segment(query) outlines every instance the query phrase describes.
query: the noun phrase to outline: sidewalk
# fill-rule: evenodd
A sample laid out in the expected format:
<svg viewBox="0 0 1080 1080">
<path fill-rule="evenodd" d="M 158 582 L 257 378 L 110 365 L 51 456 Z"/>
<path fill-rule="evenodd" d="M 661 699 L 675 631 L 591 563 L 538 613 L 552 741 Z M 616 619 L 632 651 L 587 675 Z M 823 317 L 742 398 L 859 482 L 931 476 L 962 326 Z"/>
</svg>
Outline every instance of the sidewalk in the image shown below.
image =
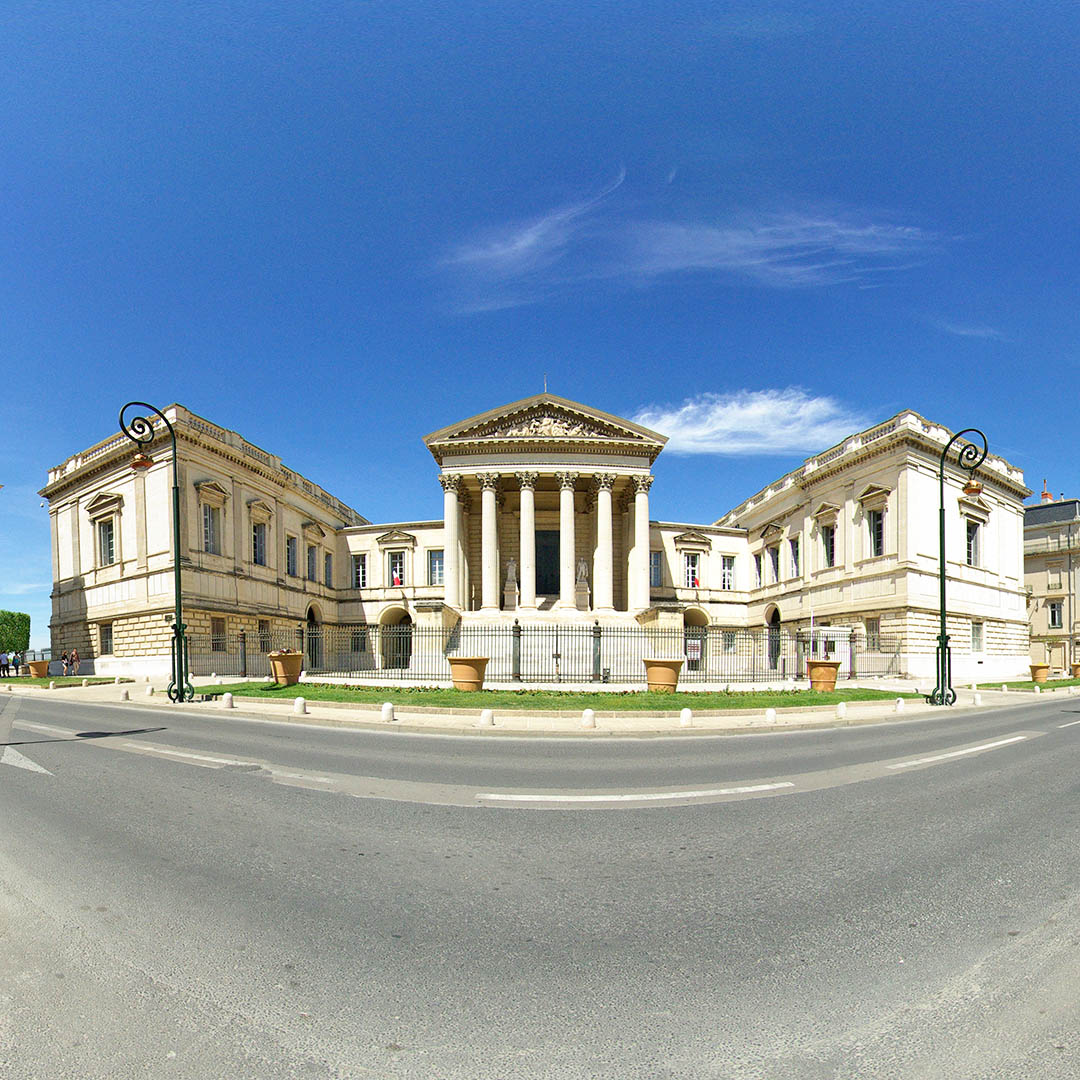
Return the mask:
<svg viewBox="0 0 1080 1080">
<path fill-rule="evenodd" d="M 689 724 L 683 723 L 676 694 L 672 712 L 595 710 L 591 727 L 584 724 L 581 711 L 496 710 L 488 721 L 479 709 L 453 709 L 411 706 L 395 708 L 393 721 L 384 719 L 382 704 L 307 702 L 303 714 L 296 713 L 295 699 L 285 702 L 236 697 L 234 709 L 228 710 L 221 700 L 185 703 L 182 707 L 189 712 L 347 727 L 432 733 L 485 735 L 634 736 L 724 734 L 768 730 L 790 730 L 868 724 L 923 717 L 942 711 L 920 699 L 886 699 L 880 701 L 775 709 L 693 711 Z M 131 708 L 172 708 L 161 687 L 141 682 L 80 687 L 46 688 L 11 686 L 11 694 Z M 1080 687 L 1043 692 L 957 689 L 957 703 L 949 711 L 1009 707 L 1070 695 Z M 884 683 L 875 680 L 872 688 L 908 693 L 918 689 L 913 683 L 897 680 Z M 201 678 L 194 680 L 197 691 L 217 680 Z M 384 701 L 394 704 L 394 687 L 387 687 Z M 297 685 L 297 697 L 303 697 L 303 684 Z"/>
</svg>

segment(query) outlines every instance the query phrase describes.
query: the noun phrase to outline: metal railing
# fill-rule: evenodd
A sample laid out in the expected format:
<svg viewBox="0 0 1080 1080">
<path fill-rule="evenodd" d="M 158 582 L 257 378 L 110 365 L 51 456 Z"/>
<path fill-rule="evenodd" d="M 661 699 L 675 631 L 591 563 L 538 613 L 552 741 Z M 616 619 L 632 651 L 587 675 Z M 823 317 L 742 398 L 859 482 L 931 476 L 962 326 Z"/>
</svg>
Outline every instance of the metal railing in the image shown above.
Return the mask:
<svg viewBox="0 0 1080 1080">
<path fill-rule="evenodd" d="M 841 632 L 827 640 L 808 641 L 807 636 L 775 628 L 758 629 L 613 627 L 568 625 L 515 625 L 438 627 L 358 625 L 325 626 L 316 631 L 287 631 L 217 635 L 189 635 L 191 674 L 261 678 L 271 673 L 267 654 L 274 649 L 304 649 L 306 674 L 374 680 L 401 680 L 424 683 L 449 681 L 451 657 L 487 657 L 486 682 L 643 684 L 645 680 L 644 657 L 682 657 L 681 683 L 770 683 L 805 678 L 808 653 L 841 660 L 840 678 L 901 674 L 899 640 L 877 636 L 868 639 Z"/>
</svg>

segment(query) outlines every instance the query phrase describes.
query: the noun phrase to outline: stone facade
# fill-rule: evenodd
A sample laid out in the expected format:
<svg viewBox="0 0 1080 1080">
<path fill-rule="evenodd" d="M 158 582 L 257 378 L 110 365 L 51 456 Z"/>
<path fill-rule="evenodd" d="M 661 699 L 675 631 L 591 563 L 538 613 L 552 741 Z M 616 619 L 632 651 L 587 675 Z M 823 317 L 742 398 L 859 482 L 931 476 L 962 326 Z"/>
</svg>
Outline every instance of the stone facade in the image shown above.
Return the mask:
<svg viewBox="0 0 1080 1080">
<path fill-rule="evenodd" d="M 950 432 L 908 411 L 830 448 L 708 525 L 652 519 L 652 467 L 666 437 L 581 404 L 544 393 L 441 429 L 425 438 L 442 486 L 443 519 L 374 524 L 242 437 L 175 405 L 165 411 L 177 433 L 185 619 L 192 634 L 291 632 L 318 625 L 483 625 L 540 622 L 622 625 L 816 628 L 900 643 L 901 669 L 923 677 L 932 671 L 937 625 L 937 466 Z M 104 673 L 168 672 L 173 606 L 172 453 L 162 425 L 149 469 L 131 470 L 132 444 L 118 435 L 52 469 L 47 487 L 53 536 L 53 650 L 75 646 Z M 956 678 L 1014 678 L 1026 668 L 1028 649 L 1022 551 L 1023 473 L 993 455 L 980 467 L 981 495 L 963 495 L 964 470 L 949 468 L 946 479 L 949 609 Z"/>
<path fill-rule="evenodd" d="M 1031 663 L 1049 663 L 1053 673 L 1068 673 L 1072 663 L 1080 662 L 1080 614 L 1077 610 L 1077 571 L 1080 567 L 1080 499 L 1062 499 L 1055 501 L 1044 485 L 1041 504 L 1026 508 L 1024 537 L 1025 551 L 1025 581 L 1027 588 L 1030 625 Z"/>
</svg>

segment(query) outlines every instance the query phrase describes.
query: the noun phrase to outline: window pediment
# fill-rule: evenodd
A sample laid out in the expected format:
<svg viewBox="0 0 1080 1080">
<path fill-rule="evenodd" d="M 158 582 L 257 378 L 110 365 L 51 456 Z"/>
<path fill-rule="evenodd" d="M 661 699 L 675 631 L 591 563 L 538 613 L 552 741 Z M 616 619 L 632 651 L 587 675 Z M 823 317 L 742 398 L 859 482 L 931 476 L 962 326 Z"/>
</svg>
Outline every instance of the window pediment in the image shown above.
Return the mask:
<svg viewBox="0 0 1080 1080">
<path fill-rule="evenodd" d="M 273 507 L 261 499 L 253 499 L 248 501 L 248 507 L 251 518 L 254 523 L 264 523 L 269 522 L 273 515 Z"/>
<path fill-rule="evenodd" d="M 818 505 L 812 516 L 819 525 L 825 525 L 834 524 L 838 517 L 840 508 L 834 504 L 824 502 Z"/>
<path fill-rule="evenodd" d="M 301 529 L 305 538 L 310 541 L 316 542 L 322 539 L 326 536 L 326 530 L 316 522 L 309 520 L 302 523 Z"/>
<path fill-rule="evenodd" d="M 958 499 L 958 505 L 961 515 L 984 524 L 989 520 L 991 508 L 987 502 L 980 496 L 965 496 Z"/>
<path fill-rule="evenodd" d="M 767 542 L 778 540 L 784 530 L 780 523 L 774 521 L 769 523 L 764 526 L 761 532 L 761 539 Z"/>
<path fill-rule="evenodd" d="M 217 481 L 210 479 L 196 481 L 194 485 L 200 502 L 213 506 L 222 507 L 229 498 L 229 492 Z"/>
<path fill-rule="evenodd" d="M 403 547 L 414 548 L 416 545 L 416 539 L 413 535 L 401 530 L 392 530 L 376 538 L 380 548 L 393 547 Z"/>
<path fill-rule="evenodd" d="M 864 510 L 879 510 L 884 509 L 891 491 L 878 485 L 868 485 L 858 496 L 857 500 Z"/>
<path fill-rule="evenodd" d="M 711 550 L 712 543 L 710 538 L 704 534 L 693 530 L 689 530 L 673 538 L 676 551 L 707 551 Z"/>
<path fill-rule="evenodd" d="M 123 496 L 115 493 L 100 492 L 87 506 L 86 510 L 91 520 L 96 520 L 111 516 L 120 511 L 123 505 Z"/>
</svg>

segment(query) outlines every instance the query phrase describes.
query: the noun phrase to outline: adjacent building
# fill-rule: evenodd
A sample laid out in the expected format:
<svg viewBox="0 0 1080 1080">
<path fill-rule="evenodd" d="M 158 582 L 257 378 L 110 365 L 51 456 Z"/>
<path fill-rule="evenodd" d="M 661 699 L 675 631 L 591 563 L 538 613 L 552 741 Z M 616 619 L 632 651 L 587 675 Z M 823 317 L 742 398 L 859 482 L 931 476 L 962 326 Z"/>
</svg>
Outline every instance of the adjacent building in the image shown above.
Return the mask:
<svg viewBox="0 0 1080 1080">
<path fill-rule="evenodd" d="M 1030 623 L 1031 659 L 1033 663 L 1049 663 L 1053 673 L 1068 672 L 1071 664 L 1080 659 L 1080 642 L 1077 630 L 1078 613 L 1076 609 L 1077 591 L 1076 571 L 1080 566 L 1080 500 L 1062 498 L 1055 501 L 1044 482 L 1041 503 L 1025 508 L 1024 548 L 1025 552 L 1025 577 Z"/>
<path fill-rule="evenodd" d="M 185 616 L 194 637 L 216 643 L 242 631 L 253 647 L 340 627 L 371 666 L 408 666 L 408 655 L 375 640 L 424 626 L 456 643 L 485 628 L 584 628 L 597 635 L 644 628 L 681 634 L 689 664 L 706 665 L 703 642 L 715 636 L 714 655 L 760 638 L 763 669 L 777 677 L 798 673 L 780 654 L 781 639 L 809 649 L 889 649 L 892 670 L 927 677 L 933 670 L 938 588 L 938 464 L 951 432 L 907 410 L 828 449 L 707 525 L 654 518 L 653 466 L 666 441 L 664 434 L 546 392 L 450 425 L 426 437 L 442 490 L 442 519 L 375 524 L 241 436 L 174 404 L 165 411 L 178 436 Z M 132 471 L 129 440 L 117 435 L 51 469 L 47 487 L 53 539 L 53 650 L 77 648 L 104 673 L 168 671 L 172 615 L 171 451 L 163 427 L 147 470 Z M 979 468 L 980 495 L 964 495 L 966 472 L 950 464 L 946 470 L 949 612 L 956 678 L 1013 678 L 1027 669 L 1028 631 L 1023 563 L 1023 475 L 1015 466 L 991 454 Z"/>
</svg>

